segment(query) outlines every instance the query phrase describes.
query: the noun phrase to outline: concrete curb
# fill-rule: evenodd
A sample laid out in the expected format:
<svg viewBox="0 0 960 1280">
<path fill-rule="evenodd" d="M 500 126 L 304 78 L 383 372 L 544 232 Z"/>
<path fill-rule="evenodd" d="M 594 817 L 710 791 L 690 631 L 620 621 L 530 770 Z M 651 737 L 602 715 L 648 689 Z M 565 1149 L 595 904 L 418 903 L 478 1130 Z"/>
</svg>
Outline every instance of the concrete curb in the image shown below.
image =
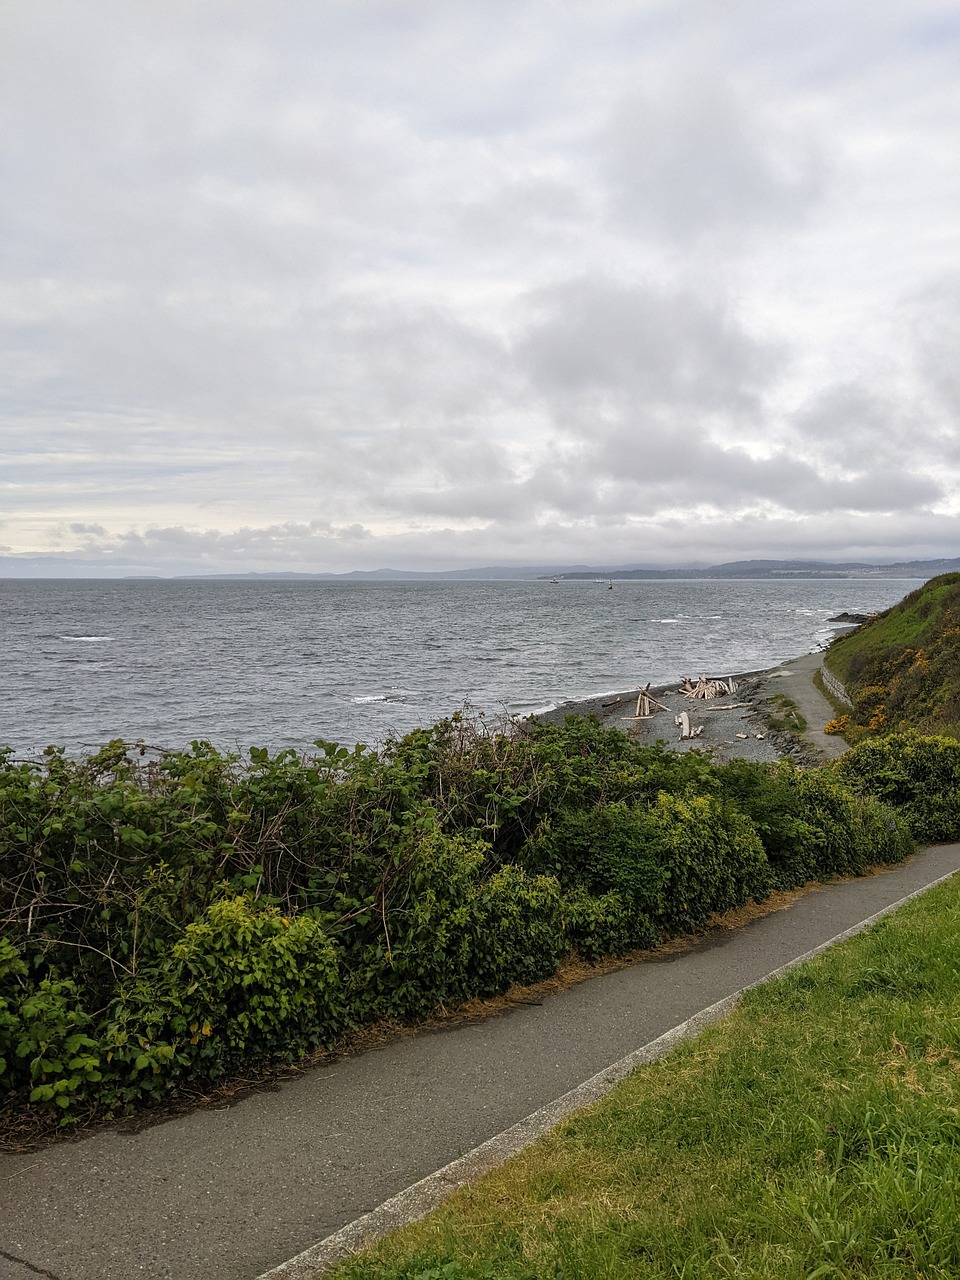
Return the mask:
<svg viewBox="0 0 960 1280">
<path fill-rule="evenodd" d="M 769 982 L 876 924 L 879 920 L 959 873 L 953 870 L 924 885 L 844 931 L 704 1009 L 469 1152 L 411 1186 L 288 1261 L 259 1276 L 255 1280 L 316 1280 L 336 1263 L 382 1239 L 388 1233 L 424 1217 L 458 1189 L 485 1174 L 536 1141 L 568 1115 L 597 1101 L 636 1068 L 659 1060 L 684 1040 L 690 1039 L 731 1012 L 745 992 Z"/>
</svg>

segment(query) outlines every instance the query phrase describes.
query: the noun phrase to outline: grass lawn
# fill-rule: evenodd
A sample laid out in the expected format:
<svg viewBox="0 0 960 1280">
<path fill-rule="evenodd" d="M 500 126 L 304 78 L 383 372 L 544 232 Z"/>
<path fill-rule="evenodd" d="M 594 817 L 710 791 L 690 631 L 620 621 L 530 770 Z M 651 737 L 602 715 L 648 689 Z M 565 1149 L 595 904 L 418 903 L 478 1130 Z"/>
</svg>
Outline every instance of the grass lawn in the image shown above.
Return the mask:
<svg viewBox="0 0 960 1280">
<path fill-rule="evenodd" d="M 764 988 L 749 992 L 734 1015 L 661 1061 L 639 1070 L 598 1104 L 574 1116 L 499 1170 L 455 1195 L 444 1208 L 335 1270 L 336 1280 L 493 1280 L 713 1280 L 717 1277 L 799 1280 L 960 1276 L 960 884 L 959 878 L 913 902 L 871 930 Z"/>
</svg>

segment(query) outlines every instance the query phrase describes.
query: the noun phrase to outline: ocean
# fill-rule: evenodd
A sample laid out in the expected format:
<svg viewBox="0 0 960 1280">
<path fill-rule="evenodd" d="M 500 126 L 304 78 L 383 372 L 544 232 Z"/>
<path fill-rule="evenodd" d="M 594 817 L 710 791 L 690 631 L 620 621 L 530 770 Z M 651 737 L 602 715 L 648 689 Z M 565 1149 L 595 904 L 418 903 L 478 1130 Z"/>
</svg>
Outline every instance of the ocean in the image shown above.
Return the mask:
<svg viewBox="0 0 960 1280">
<path fill-rule="evenodd" d="M 175 750 L 203 738 L 224 749 L 310 749 L 316 739 L 375 745 L 391 735 L 429 724 L 467 705 L 488 715 L 523 715 L 574 700 L 704 673 L 714 675 L 764 668 L 819 647 L 835 632 L 828 619 L 841 611 L 865 613 L 889 607 L 922 580 L 872 579 L 616 581 L 611 591 L 604 582 L 360 582 L 241 580 L 0 580 L 0 743 L 27 757 L 54 743 L 77 755 L 118 737 Z"/>
</svg>

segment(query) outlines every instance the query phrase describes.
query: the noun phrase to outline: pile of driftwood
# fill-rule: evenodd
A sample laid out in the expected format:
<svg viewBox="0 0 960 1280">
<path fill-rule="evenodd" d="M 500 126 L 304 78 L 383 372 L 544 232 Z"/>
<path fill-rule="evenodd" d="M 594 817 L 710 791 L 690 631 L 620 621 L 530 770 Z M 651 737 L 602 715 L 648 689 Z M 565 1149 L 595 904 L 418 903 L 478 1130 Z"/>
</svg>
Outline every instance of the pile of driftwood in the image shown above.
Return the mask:
<svg viewBox="0 0 960 1280">
<path fill-rule="evenodd" d="M 701 675 L 695 684 L 688 676 L 682 677 L 680 691 L 684 696 L 696 699 L 710 700 L 724 695 L 733 694 L 737 691 L 737 683 L 732 677 L 726 680 L 720 679 L 709 679 Z"/>
<path fill-rule="evenodd" d="M 636 707 L 635 718 L 649 718 L 655 713 L 653 709 L 669 712 L 669 708 L 655 698 L 650 692 L 650 681 L 644 687 L 640 689 Z"/>
<path fill-rule="evenodd" d="M 707 701 L 736 693 L 738 689 L 737 681 L 732 677 L 725 679 L 711 678 L 701 675 L 696 682 L 686 676 L 682 677 L 679 691 L 689 698 Z M 650 691 L 650 681 L 639 691 L 634 716 L 624 716 L 623 719 L 634 720 L 651 719 L 658 711 L 673 714 L 672 709 L 656 698 Z M 684 711 L 674 716 L 674 722 L 682 742 L 702 736 L 705 725 L 691 725 L 689 713 Z M 747 703 L 724 704 L 728 707 L 747 706 Z M 619 696 L 615 702 L 604 706 L 614 706 L 620 701 Z"/>
</svg>

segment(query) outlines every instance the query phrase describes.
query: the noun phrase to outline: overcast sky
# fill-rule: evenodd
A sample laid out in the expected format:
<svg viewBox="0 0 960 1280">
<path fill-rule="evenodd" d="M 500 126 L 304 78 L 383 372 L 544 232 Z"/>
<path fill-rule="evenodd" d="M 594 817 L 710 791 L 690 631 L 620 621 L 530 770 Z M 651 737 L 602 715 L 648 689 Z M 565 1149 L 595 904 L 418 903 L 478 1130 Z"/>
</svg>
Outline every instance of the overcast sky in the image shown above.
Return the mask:
<svg viewBox="0 0 960 1280">
<path fill-rule="evenodd" d="M 4 0 L 0 23 L 0 574 L 443 568 L 504 563 L 673 564 L 757 556 L 874 559 L 960 554 L 960 8 L 951 0 L 110 0 Z"/>
</svg>

